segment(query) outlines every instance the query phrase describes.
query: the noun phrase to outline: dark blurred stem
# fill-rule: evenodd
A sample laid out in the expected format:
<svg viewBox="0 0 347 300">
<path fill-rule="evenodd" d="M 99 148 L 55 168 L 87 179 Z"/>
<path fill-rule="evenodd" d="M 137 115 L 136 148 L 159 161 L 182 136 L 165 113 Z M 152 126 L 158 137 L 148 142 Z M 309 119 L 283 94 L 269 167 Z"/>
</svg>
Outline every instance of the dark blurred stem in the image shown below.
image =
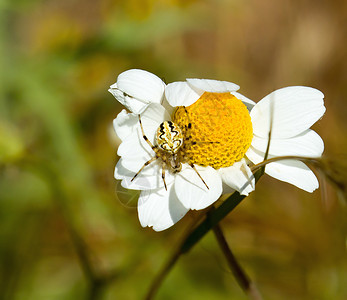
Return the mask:
<svg viewBox="0 0 347 300">
<path fill-rule="evenodd" d="M 256 300 L 261 300 L 262 298 L 254 283 L 251 281 L 236 259 L 228 245 L 224 235 L 219 224 L 213 227 L 213 231 L 220 247 L 227 261 L 229 266 L 239 285 L 244 291 L 248 295 L 249 299 Z"/>
<path fill-rule="evenodd" d="M 65 214 L 65 219 L 70 235 L 73 244 L 82 269 L 85 276 L 89 284 L 88 289 L 86 296 L 86 300 L 95 300 L 100 298 L 100 295 L 104 287 L 108 280 L 103 280 L 103 278 L 96 274 L 94 270 L 93 265 L 91 261 L 87 246 L 82 238 L 77 232 L 73 225 L 72 226 L 70 219 Z"/>
<path fill-rule="evenodd" d="M 178 245 L 156 277 L 154 279 L 147 294 L 144 299 L 149 300 L 153 299 L 160 286 L 181 255 L 190 251 L 202 238 L 240 203 L 246 197 L 236 192 L 230 196 L 220 205 L 216 209 L 213 207 L 208 208 L 208 214 L 206 211 L 202 211 L 198 217 L 190 225 Z M 255 175 L 256 181 L 258 181 L 262 174 L 259 170 Z"/>
<path fill-rule="evenodd" d="M 101 298 L 104 288 L 108 284 L 118 276 L 118 271 L 111 271 L 99 274 L 92 263 L 91 254 L 83 238 L 77 228 L 79 227 L 74 223 L 74 218 L 66 204 L 72 201 L 64 190 L 63 185 L 54 167 L 49 163 L 43 163 L 34 159 L 23 162 L 27 165 L 25 166 L 30 168 L 35 167 L 50 184 L 54 195 L 55 195 L 54 199 L 58 209 L 60 212 L 64 220 L 79 261 L 82 270 L 88 284 L 85 299 L 88 300 L 96 300 Z"/>
</svg>

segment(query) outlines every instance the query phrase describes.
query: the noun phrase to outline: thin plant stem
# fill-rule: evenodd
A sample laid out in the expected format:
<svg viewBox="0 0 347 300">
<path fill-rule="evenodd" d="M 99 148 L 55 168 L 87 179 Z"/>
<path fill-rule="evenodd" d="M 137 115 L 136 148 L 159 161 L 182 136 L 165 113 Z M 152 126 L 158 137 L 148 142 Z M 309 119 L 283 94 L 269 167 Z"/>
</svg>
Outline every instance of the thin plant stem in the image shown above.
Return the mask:
<svg viewBox="0 0 347 300">
<path fill-rule="evenodd" d="M 195 245 L 215 226 L 241 203 L 246 196 L 241 195 L 237 192 L 235 192 L 230 196 L 217 208 L 211 207 L 208 214 L 204 212 L 201 213 L 198 219 L 194 220 L 192 224 L 187 228 L 190 228 L 182 238 L 177 247 L 152 282 L 147 294 L 144 299 L 149 300 L 153 299 L 160 286 L 181 255 L 188 252 Z M 259 169 L 254 175 L 256 183 L 263 174 L 262 169 Z"/>
<path fill-rule="evenodd" d="M 186 233 L 182 240 L 182 241 L 171 255 L 169 259 L 162 268 L 152 282 L 147 294 L 144 299 L 149 300 L 153 299 L 158 290 L 166 277 L 173 267 L 178 260 L 180 256 L 184 253 L 183 249 L 186 242 L 189 238 L 193 230 L 191 230 Z M 204 216 L 204 214 L 200 214 L 200 216 L 196 219 L 193 222 L 189 227 L 190 228 L 195 228 L 197 224 L 201 221 Z"/>
<path fill-rule="evenodd" d="M 95 300 L 100 299 L 105 287 L 113 280 L 120 276 L 120 272 L 117 270 L 107 272 L 99 274 L 93 264 L 91 254 L 84 240 L 78 231 L 74 219 L 67 206 L 66 203 L 70 202 L 69 197 L 62 187 L 63 186 L 58 174 L 54 167 L 50 164 L 37 163 L 37 159 L 33 158 L 30 160 L 23 161 L 22 164 L 28 168 L 32 168 L 34 166 L 47 181 L 50 185 L 51 190 L 53 191 L 55 203 L 65 222 L 66 227 L 69 233 L 72 243 L 77 255 L 81 269 L 87 282 L 87 291 L 85 297 L 86 300 Z"/>
<path fill-rule="evenodd" d="M 170 259 L 164 266 L 158 274 L 154 279 L 150 288 L 146 296 L 145 295 L 145 300 L 149 300 L 153 299 L 158 290 L 162 284 L 162 283 L 177 261 L 181 254 L 181 252 L 179 251 L 175 251 L 174 255 L 171 256 Z"/>
<path fill-rule="evenodd" d="M 299 156 L 287 155 L 289 156 L 279 156 L 270 158 L 263 161 L 262 162 L 252 166 L 251 169 L 253 173 L 255 172 L 262 167 L 264 167 L 268 164 L 274 162 L 284 160 L 297 160 L 302 161 L 309 164 L 315 165 L 319 165 L 321 161 L 319 158 L 315 158 Z"/>
<path fill-rule="evenodd" d="M 240 287 L 242 288 L 244 292 L 248 295 L 249 299 L 256 300 L 261 300 L 262 298 L 258 290 L 255 285 L 250 279 L 240 265 L 229 247 L 221 228 L 219 224 L 218 224 L 213 227 L 213 231 L 220 247 L 226 259 L 231 271 Z"/>
</svg>

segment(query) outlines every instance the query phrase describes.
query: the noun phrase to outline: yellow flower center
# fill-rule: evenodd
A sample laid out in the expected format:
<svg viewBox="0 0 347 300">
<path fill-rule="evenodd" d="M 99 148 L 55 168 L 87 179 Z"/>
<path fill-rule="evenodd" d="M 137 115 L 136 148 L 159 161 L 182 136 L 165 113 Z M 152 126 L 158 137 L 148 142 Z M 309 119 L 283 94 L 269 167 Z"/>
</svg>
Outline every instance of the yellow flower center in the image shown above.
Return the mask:
<svg viewBox="0 0 347 300">
<path fill-rule="evenodd" d="M 190 162 L 202 166 L 211 166 L 216 169 L 231 166 L 236 162 L 243 158 L 251 143 L 253 136 L 253 130 L 250 115 L 245 105 L 238 99 L 229 93 L 215 93 L 205 92 L 195 103 L 188 107 L 177 107 L 173 115 L 173 121 L 180 126 L 184 133 L 185 139 L 185 155 Z M 189 128 L 189 123 L 191 123 L 191 128 Z"/>
</svg>

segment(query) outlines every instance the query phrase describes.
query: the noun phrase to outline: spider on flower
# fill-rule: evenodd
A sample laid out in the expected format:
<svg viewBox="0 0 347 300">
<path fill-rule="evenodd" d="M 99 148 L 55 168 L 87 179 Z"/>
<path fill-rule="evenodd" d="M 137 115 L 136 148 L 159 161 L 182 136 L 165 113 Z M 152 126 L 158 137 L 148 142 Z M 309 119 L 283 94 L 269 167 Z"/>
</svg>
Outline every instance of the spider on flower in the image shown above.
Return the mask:
<svg viewBox="0 0 347 300">
<path fill-rule="evenodd" d="M 155 156 L 145 162 L 138 172 L 132 177 L 131 182 L 135 179 L 142 170 L 151 163 L 159 159 L 161 161 L 162 171 L 162 177 L 165 189 L 167 190 L 167 187 L 165 179 L 165 169 L 166 169 L 173 173 L 177 173 L 181 171 L 182 167 L 182 163 L 187 163 L 196 173 L 205 185 L 207 189 L 210 189 L 195 167 L 193 163 L 190 162 L 186 154 L 186 150 L 190 147 L 198 143 L 199 142 L 190 142 L 191 136 L 189 135 L 192 125 L 190 121 L 188 112 L 185 106 L 183 106 L 189 123 L 184 125 L 184 132 L 179 126 L 179 125 L 171 121 L 165 121 L 160 124 L 156 132 L 155 139 L 155 146 L 150 142 L 145 133 L 141 120 L 140 113 L 138 116 L 141 130 L 143 138 L 155 153 Z M 212 141 L 207 143 L 213 143 Z"/>
<path fill-rule="evenodd" d="M 189 78 L 184 81 L 179 81 L 166 84 L 157 76 L 144 70 L 130 69 L 117 76 L 117 82 L 111 85 L 109 91 L 129 111 L 122 110 L 114 121 L 114 128 L 121 141 L 117 153 L 120 157 L 115 168 L 114 177 L 121 181 L 121 186 L 128 189 L 141 191 L 137 203 L 139 220 L 143 227 L 149 226 L 158 231 L 165 230 L 177 222 L 190 210 L 203 210 L 217 201 L 221 195 L 235 191 L 246 196 L 255 189 L 255 179 L 250 165 L 262 163 L 267 153 L 270 158 L 289 156 L 321 157 L 324 150 L 324 142 L 316 132 L 309 128 L 323 116 L 325 110 L 323 93 L 316 89 L 302 86 L 290 86 L 273 91 L 256 103 L 238 92 L 239 86 L 231 82 L 208 79 Z M 305 163 L 299 160 L 288 160 L 274 161 L 266 165 L 265 173 L 277 179 L 291 184 L 311 193 L 320 186 L 315 175 Z M 170 138 L 173 149 L 160 145 L 161 140 L 167 143 Z M 201 176 L 197 176 L 196 172 L 189 164 L 194 165 Z M 145 141 L 146 133 L 151 143 Z M 186 109 L 190 115 L 187 121 Z M 269 132 L 271 127 L 271 147 Z M 137 171 L 136 180 L 132 178 Z M 166 186 L 160 176 L 161 172 Z M 176 107 L 175 115 L 171 114 Z M 159 137 L 155 135 L 159 129 Z M 192 141 L 198 142 L 192 146 Z"/>
</svg>

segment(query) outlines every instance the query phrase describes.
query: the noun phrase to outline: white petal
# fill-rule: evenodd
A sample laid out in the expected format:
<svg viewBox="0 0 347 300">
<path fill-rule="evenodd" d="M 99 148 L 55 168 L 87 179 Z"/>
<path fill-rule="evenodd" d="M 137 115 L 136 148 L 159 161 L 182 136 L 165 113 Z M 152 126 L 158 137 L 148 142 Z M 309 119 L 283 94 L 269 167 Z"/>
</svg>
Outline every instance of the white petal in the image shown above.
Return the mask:
<svg viewBox="0 0 347 300">
<path fill-rule="evenodd" d="M 216 92 L 214 93 L 232 92 L 237 91 L 240 87 L 237 85 L 233 83 L 225 81 L 214 80 L 208 79 L 186 79 L 189 85 L 195 90 L 199 93 L 205 92 Z"/>
<path fill-rule="evenodd" d="M 125 94 L 120 90 L 115 88 L 107 90 L 115 97 L 115 98 L 129 110 L 135 114 L 139 114 L 143 112 L 147 107 L 149 105 L 148 103 L 138 99 L 128 96 L 130 95 Z M 116 84 L 112 85 L 115 86 Z"/>
<path fill-rule="evenodd" d="M 166 120 L 170 120 L 171 118 L 170 116 L 163 106 L 158 104 L 152 104 L 148 106 L 148 107 L 141 116 L 141 119 L 143 127 L 144 132 L 146 136 L 151 142 L 154 146 L 155 142 L 156 144 L 155 139 L 156 131 L 161 123 Z M 141 142 L 145 141 L 142 135 L 142 132 L 139 125 L 138 130 L 139 135 L 141 138 Z"/>
<path fill-rule="evenodd" d="M 318 180 L 314 174 L 303 162 L 294 160 L 284 160 L 282 161 L 268 164 L 265 168 L 265 172 L 269 175 L 277 179 L 294 185 L 301 189 L 302 189 L 308 192 L 312 192 L 318 188 L 319 186 Z"/>
<path fill-rule="evenodd" d="M 252 172 L 243 158 L 240 162 L 235 162 L 233 166 L 228 167 L 219 169 L 218 171 L 222 178 L 223 182 L 224 182 L 233 189 L 238 191 L 242 195 L 247 195 L 255 189 L 255 180 Z"/>
<path fill-rule="evenodd" d="M 206 208 L 217 200 L 220 196 L 222 192 L 222 181 L 220 176 L 216 170 L 211 167 L 205 167 L 195 166 L 201 176 L 206 183 L 209 188 L 208 190 L 205 185 L 193 169 L 189 166 L 184 166 L 184 168 L 181 172 L 176 175 L 175 184 L 175 190 L 178 197 L 184 206 L 188 209 L 193 209 L 197 210 Z"/>
<path fill-rule="evenodd" d="M 257 164 L 263 161 L 265 156 L 265 152 L 259 151 L 253 147 L 251 146 L 250 146 L 245 155 L 250 160 L 255 164 Z M 270 157 L 268 154 L 268 158 Z"/>
<path fill-rule="evenodd" d="M 224 195 L 225 194 L 231 194 L 235 192 L 235 189 L 232 188 L 223 181 L 222 182 L 223 190 L 222 194 Z"/>
<path fill-rule="evenodd" d="M 136 173 L 141 169 L 144 164 L 155 156 L 155 152 L 150 147 L 142 137 L 139 131 L 134 131 L 129 137 L 124 140 L 118 148 L 117 154 L 122 157 L 116 167 L 115 176 L 117 179 L 123 179 L 122 186 L 127 188 L 136 189 L 145 189 L 156 188 L 164 186 L 162 175 L 162 167 L 160 161 L 156 160 L 147 165 L 133 181 L 131 181 Z M 165 181 L 168 183 L 174 180 L 174 175 L 167 171 L 165 174 Z M 142 177 L 148 177 L 143 179 Z M 116 177 L 117 173 L 118 177 Z"/>
<path fill-rule="evenodd" d="M 269 156 L 280 156 L 291 155 L 311 157 L 320 157 L 322 154 L 324 149 L 324 145 L 323 141 L 319 135 L 314 131 L 309 129 L 299 135 L 291 138 L 285 139 L 270 139 Z M 268 143 L 268 139 L 255 136 L 253 136 L 252 145 L 255 149 L 264 153 L 266 152 L 267 147 Z"/>
<path fill-rule="evenodd" d="M 117 154 L 121 157 L 115 169 L 115 178 L 122 179 L 122 186 L 131 189 L 152 189 L 162 187 L 164 186 L 162 175 L 162 167 L 160 161 L 156 160 L 152 162 L 142 170 L 136 178 L 132 180 L 135 174 L 142 168 L 145 163 L 155 157 L 155 153 L 149 144 L 144 140 L 139 121 L 138 122 L 129 129 L 124 129 L 124 133 L 131 133 L 123 139 L 123 141 L 118 148 Z M 146 110 L 141 117 L 144 131 L 146 136 L 150 142 L 154 145 L 155 133 L 159 125 L 165 118 L 169 118 L 168 114 L 162 106 L 158 104 L 151 104 Z M 174 180 L 174 175 L 167 171 L 165 174 L 165 182 L 168 184 Z M 126 114 L 121 115 L 126 121 Z M 135 119 L 139 119 L 137 115 Z"/>
<path fill-rule="evenodd" d="M 164 94 L 165 84 L 160 78 L 153 74 L 149 72 L 143 70 L 135 69 L 131 69 L 120 74 L 117 79 L 117 83 L 112 85 L 109 90 L 116 98 L 119 101 L 128 108 L 128 109 L 137 114 L 143 112 L 147 105 L 151 103 L 161 103 Z"/>
<path fill-rule="evenodd" d="M 113 121 L 113 124 L 115 131 L 117 135 L 122 141 L 126 138 L 135 130 L 138 123 L 138 118 L 136 115 L 128 113 L 127 112 L 126 110 L 122 110 Z"/>
<path fill-rule="evenodd" d="M 172 115 L 175 109 L 175 108 L 170 105 L 166 98 L 167 97 L 163 97 L 163 100 L 161 104 L 163 106 L 170 116 Z"/>
<path fill-rule="evenodd" d="M 293 160 L 283 160 L 267 164 L 265 168 L 265 173 L 275 178 L 292 184 L 306 191 L 311 192 L 318 188 L 318 183 L 317 179 L 314 174 L 303 162 L 297 160 L 291 159 Z M 265 154 L 255 149 L 251 146 L 248 150 L 246 154 L 249 159 L 256 164 L 262 162 Z M 270 159 L 274 156 L 269 156 Z"/>
<path fill-rule="evenodd" d="M 140 159 L 138 160 L 130 160 L 121 158 L 118 162 L 115 169 L 114 178 L 122 180 L 122 186 L 126 188 L 137 190 L 142 190 L 157 189 L 165 186 L 161 175 L 162 173 L 162 167 L 158 162 L 154 162 L 147 166 L 139 173 L 137 177 L 133 180 L 134 175 L 139 171 L 143 164 Z M 175 176 L 168 172 L 165 172 L 165 181 L 167 185 L 171 184 L 174 180 Z"/>
<path fill-rule="evenodd" d="M 148 107 L 141 116 L 143 122 L 147 121 L 146 120 L 146 119 L 152 122 L 153 126 L 155 124 L 158 124 L 158 126 L 165 120 L 169 120 L 171 119 L 169 114 L 162 105 L 158 104 L 152 104 L 148 106 Z"/>
<path fill-rule="evenodd" d="M 154 153 L 150 146 L 147 143 L 142 137 L 142 135 L 139 130 L 136 130 L 122 142 L 118 148 L 117 155 L 122 157 L 125 158 L 129 158 L 133 157 L 135 158 L 138 156 L 144 156 L 148 155 L 148 158 L 154 156 Z M 148 134 L 148 139 L 152 136 Z M 146 135 L 147 137 L 147 132 Z"/>
<path fill-rule="evenodd" d="M 110 89 L 118 89 L 118 87 L 117 82 L 115 83 L 110 86 Z"/>
<path fill-rule="evenodd" d="M 126 137 L 118 148 L 117 155 L 124 157 L 132 157 L 141 156 L 145 155 L 140 151 L 144 150 L 152 156 L 154 156 L 154 152 L 144 138 L 141 129 L 140 124 L 138 120 L 138 116 L 136 116 L 137 122 L 131 130 L 133 131 Z M 152 144 L 153 146 L 155 143 L 155 134 L 160 124 L 166 119 L 170 120 L 170 117 L 166 111 L 161 105 L 157 104 L 151 104 L 141 116 L 141 119 L 145 135 Z"/>
<path fill-rule="evenodd" d="M 180 220 L 187 212 L 189 210 L 183 206 L 176 196 L 175 191 L 172 184 L 168 186 L 167 192 L 164 188 L 151 191 L 142 191 L 138 203 L 138 214 L 141 225 L 144 227 L 148 226 L 153 228 L 156 231 L 161 231 L 166 229 L 170 227 Z"/>
<path fill-rule="evenodd" d="M 122 73 L 118 76 L 117 83 L 119 89 L 127 94 L 132 97 L 151 103 L 161 103 L 165 87 L 165 83 L 161 79 L 155 75 L 149 72 L 142 70 L 136 69 L 132 69 Z"/>
<path fill-rule="evenodd" d="M 128 170 L 128 169 L 124 167 L 123 163 L 123 159 L 121 158 L 118 162 L 115 168 L 114 175 L 115 179 L 122 180 L 121 185 L 125 188 L 136 190 L 146 190 L 160 187 L 158 183 L 159 183 L 158 176 L 148 176 L 141 173 L 132 181 L 132 179 L 136 173 L 136 172 Z"/>
<path fill-rule="evenodd" d="M 324 96 L 320 91 L 309 87 L 294 86 L 292 87 L 288 87 L 277 90 L 265 97 L 255 105 L 250 114 L 251 114 L 254 134 L 264 138 L 268 137 L 272 119 L 272 124 L 271 133 L 273 138 L 286 138 L 295 136 L 310 128 L 315 122 L 321 118 L 325 111 L 324 102 L 323 100 Z"/>
<path fill-rule="evenodd" d="M 157 177 L 156 184 L 156 188 L 159 187 L 164 186 L 163 180 L 162 177 L 162 166 L 161 161 L 158 159 L 145 166 L 144 169 L 139 173 L 138 177 L 139 176 Z M 122 165 L 129 170 L 133 172 L 132 175 L 133 176 L 138 172 L 149 159 L 145 157 L 135 157 L 137 158 L 130 159 L 128 158 L 122 159 Z M 166 169 L 165 170 L 165 181 L 167 184 L 171 182 L 175 179 L 175 175 L 170 172 Z"/>
<path fill-rule="evenodd" d="M 187 83 L 188 82 L 176 82 L 168 84 L 165 90 L 165 95 L 167 100 L 170 104 L 170 105 L 174 107 L 179 106 L 189 106 L 196 102 L 200 97 L 203 93 L 204 92 L 198 93 L 191 88 Z"/>
<path fill-rule="evenodd" d="M 129 172 L 129 175 L 121 178 L 116 178 L 115 176 L 116 179 L 121 180 L 121 186 L 127 189 L 138 190 L 151 190 L 160 188 L 164 188 L 164 185 L 162 180 L 161 177 L 157 176 L 147 176 L 140 175 L 133 179 L 135 172 Z"/>
<path fill-rule="evenodd" d="M 237 92 L 231 92 L 231 94 L 235 96 L 235 97 L 243 102 L 246 106 L 249 111 L 251 111 L 255 105 L 256 103 L 243 95 Z"/>
</svg>

